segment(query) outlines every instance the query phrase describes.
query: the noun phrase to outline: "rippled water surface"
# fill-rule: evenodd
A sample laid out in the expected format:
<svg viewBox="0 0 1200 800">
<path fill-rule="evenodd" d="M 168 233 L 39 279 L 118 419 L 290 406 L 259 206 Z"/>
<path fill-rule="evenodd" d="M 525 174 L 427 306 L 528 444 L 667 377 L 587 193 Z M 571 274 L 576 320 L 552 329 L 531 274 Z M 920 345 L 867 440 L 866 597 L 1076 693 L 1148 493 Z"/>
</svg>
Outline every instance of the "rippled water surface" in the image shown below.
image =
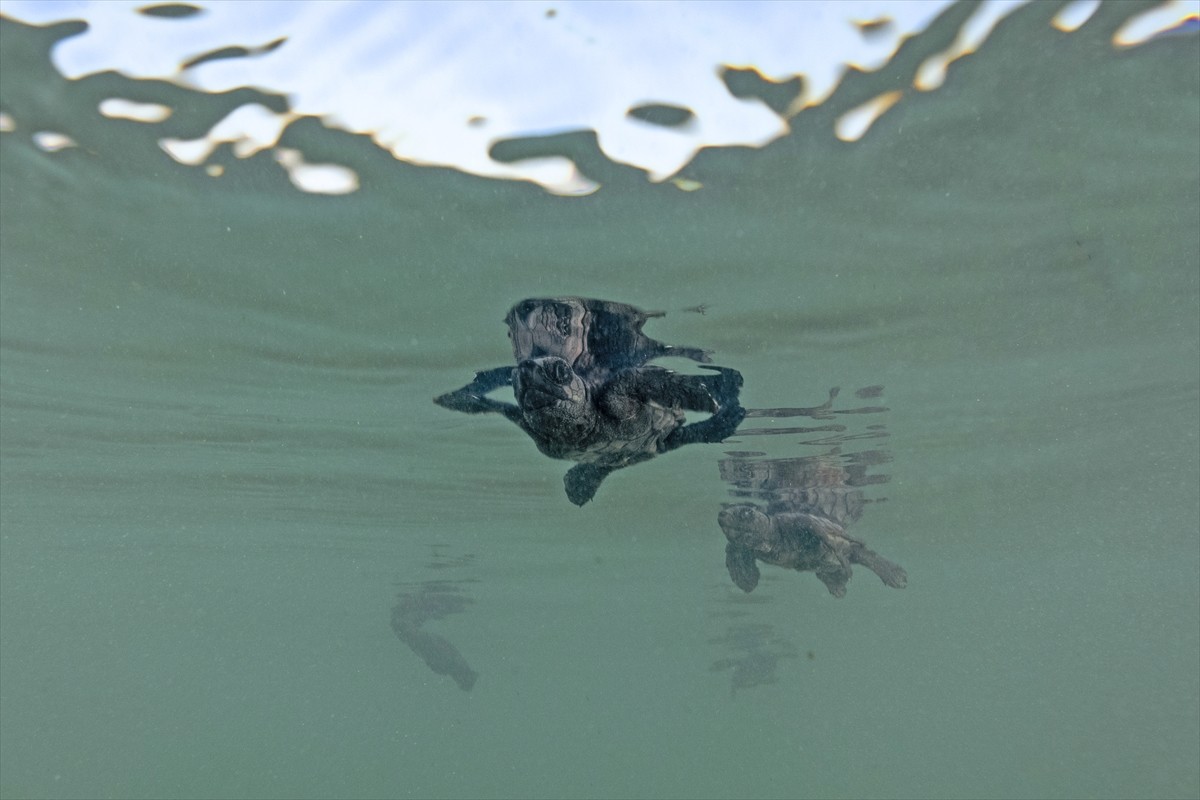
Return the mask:
<svg viewBox="0 0 1200 800">
<path fill-rule="evenodd" d="M 709 150 L 683 172 L 705 188 L 689 194 L 592 157 L 596 195 L 563 199 L 534 187 L 399 163 L 360 138 L 297 123 L 283 141 L 358 171 L 362 190 L 339 198 L 300 194 L 266 153 L 230 165 L 220 181 L 164 159 L 144 125 L 96 117 L 96 103 L 131 83 L 110 73 L 68 83 L 45 60 L 54 32 L 2 22 L 0 101 L 19 127 L 0 136 L 0 373 L 3 457 L 0 461 L 0 789 L 5 797 L 319 796 L 1194 797 L 1200 789 L 1200 322 L 1200 59 L 1194 34 L 1115 53 L 1110 11 L 1070 36 L 1050 29 L 1036 6 L 1010 17 L 979 53 L 955 65 L 943 90 L 898 106 L 855 145 L 828 135 L 831 117 L 887 85 L 887 70 L 842 87 L 847 98 L 803 113 L 789 136 L 764 149 Z M 566 502 L 562 472 L 506 420 L 453 414 L 430 399 L 511 358 L 501 317 L 519 298 L 563 294 L 609 298 L 669 312 L 646 327 L 657 339 L 708 348 L 744 374 L 747 407 L 819 406 L 834 385 L 847 409 L 857 388 L 883 386 L 884 413 L 842 419 L 848 437 L 822 446 L 795 434 L 688 447 L 613 475 L 583 509 Z M 813 577 L 769 568 L 751 596 L 731 585 L 716 515 L 730 496 L 717 467 L 727 451 L 767 450 L 780 457 L 816 456 L 830 450 L 887 452 L 856 534 L 908 570 L 908 588 L 891 590 L 861 568 L 838 600 Z M 395 634 L 411 625 L 452 645 L 478 676 L 466 686 L 436 672 Z M 181 111 L 165 124 L 195 137 L 231 99 L 162 87 Z M 66 131 L 80 146 L 49 154 L 30 143 L 33 130 Z M 582 160 L 592 145 L 582 133 L 559 142 Z M 887 439 L 851 439 L 885 423 Z"/>
</svg>

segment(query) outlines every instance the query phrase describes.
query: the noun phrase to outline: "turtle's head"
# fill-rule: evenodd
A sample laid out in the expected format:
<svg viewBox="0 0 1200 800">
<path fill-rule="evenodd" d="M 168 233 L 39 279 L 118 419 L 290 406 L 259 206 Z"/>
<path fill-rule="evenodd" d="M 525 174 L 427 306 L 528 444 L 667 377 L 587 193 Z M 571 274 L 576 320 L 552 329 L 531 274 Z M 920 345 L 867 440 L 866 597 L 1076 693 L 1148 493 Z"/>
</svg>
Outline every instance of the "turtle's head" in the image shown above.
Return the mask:
<svg viewBox="0 0 1200 800">
<path fill-rule="evenodd" d="M 773 536 L 771 519 L 756 506 L 749 504 L 738 504 L 725 507 L 719 512 L 718 521 L 728 540 L 733 544 L 752 549 L 769 549 L 773 541 Z"/>
<path fill-rule="evenodd" d="M 539 439 L 568 446 L 577 442 L 595 426 L 595 414 L 586 385 L 580 376 L 561 358 L 549 356 L 521 361 L 514 373 L 513 385 L 516 399 L 522 411 L 530 433 Z"/>
</svg>

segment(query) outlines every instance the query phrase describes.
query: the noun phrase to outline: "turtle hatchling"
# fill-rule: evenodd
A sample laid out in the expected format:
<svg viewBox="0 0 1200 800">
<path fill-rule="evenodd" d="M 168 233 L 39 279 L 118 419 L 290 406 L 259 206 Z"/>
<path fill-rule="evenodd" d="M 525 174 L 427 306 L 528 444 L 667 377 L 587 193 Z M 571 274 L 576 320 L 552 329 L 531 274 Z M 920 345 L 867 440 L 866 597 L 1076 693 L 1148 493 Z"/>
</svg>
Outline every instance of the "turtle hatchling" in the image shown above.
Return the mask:
<svg viewBox="0 0 1200 800">
<path fill-rule="evenodd" d="M 711 355 L 703 349 L 667 345 L 646 336 L 641 330 L 647 319 L 664 315 L 621 303 L 573 297 L 521 300 L 505 316 L 516 364 L 480 371 L 468 385 L 434 399 L 439 406 L 467 413 L 499 413 L 518 425 L 546 456 L 578 462 L 563 478 L 567 496 L 576 506 L 589 502 L 608 473 L 691 443 L 720 442 L 734 432 L 746 414 L 738 400 L 743 377 L 734 369 L 705 365 L 712 375 L 683 375 L 647 362 L 662 356 L 676 356 L 709 363 Z M 516 404 L 491 399 L 485 395 L 506 385 L 513 388 Z M 711 413 L 703 422 L 687 423 L 684 411 Z"/>
<path fill-rule="evenodd" d="M 874 552 L 861 541 L 849 535 L 843 525 L 823 515 L 790 511 L 769 514 L 749 503 L 728 506 L 719 513 L 718 521 L 728 541 L 726 548 L 726 565 L 733 582 L 746 593 L 753 590 L 761 577 L 756 561 L 802 571 L 813 571 L 835 597 L 843 597 L 851 574 L 851 564 L 861 564 L 876 573 L 887 586 L 904 589 L 908 579 L 903 568 Z"/>
</svg>

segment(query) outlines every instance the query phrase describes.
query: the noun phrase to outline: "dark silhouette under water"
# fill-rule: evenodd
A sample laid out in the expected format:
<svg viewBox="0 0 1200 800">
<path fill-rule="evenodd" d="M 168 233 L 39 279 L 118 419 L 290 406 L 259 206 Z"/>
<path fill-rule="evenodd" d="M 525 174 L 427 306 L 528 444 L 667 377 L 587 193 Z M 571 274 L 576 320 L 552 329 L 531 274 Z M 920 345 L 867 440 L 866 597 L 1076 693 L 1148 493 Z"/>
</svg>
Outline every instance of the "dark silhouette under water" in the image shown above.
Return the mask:
<svg viewBox="0 0 1200 800">
<path fill-rule="evenodd" d="M 424 661 L 434 673 L 450 676 L 463 691 L 471 691 L 479 674 L 472 669 L 457 647 L 441 635 L 423 630 L 425 623 L 432 620 L 439 620 L 449 615 L 463 612 L 473 601 L 463 595 L 455 585 L 448 581 L 431 581 L 420 585 L 417 591 L 399 594 L 397 603 L 392 609 L 391 626 L 398 638 Z"/>
</svg>

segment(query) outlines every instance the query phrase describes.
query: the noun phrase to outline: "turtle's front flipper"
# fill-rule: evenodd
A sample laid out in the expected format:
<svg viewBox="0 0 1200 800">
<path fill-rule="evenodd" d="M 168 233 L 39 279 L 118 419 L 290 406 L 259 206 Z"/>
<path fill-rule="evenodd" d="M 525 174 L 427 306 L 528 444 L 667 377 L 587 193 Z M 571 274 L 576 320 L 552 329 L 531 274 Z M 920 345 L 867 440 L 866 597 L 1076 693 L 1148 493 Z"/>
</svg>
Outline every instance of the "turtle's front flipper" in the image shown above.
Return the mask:
<svg viewBox="0 0 1200 800">
<path fill-rule="evenodd" d="M 687 444 L 698 443 L 718 443 L 733 435 L 745 416 L 745 411 L 736 401 L 731 405 L 722 406 L 707 420 L 682 426 L 673 431 L 663 442 L 663 451 L 669 451 Z"/>
<path fill-rule="evenodd" d="M 574 505 L 581 506 L 593 499 L 603 479 L 616 468 L 587 463 L 579 463 L 568 471 L 564 477 L 564 485 L 568 498 Z"/>
<path fill-rule="evenodd" d="M 907 583 L 906 571 L 899 565 L 881 556 L 863 545 L 858 545 L 850 550 L 849 556 L 851 562 L 861 564 L 877 574 L 886 585 L 893 588 L 905 588 Z"/>
<path fill-rule="evenodd" d="M 740 390 L 743 384 L 743 378 L 740 372 L 734 369 L 725 367 L 702 365 L 701 368 L 718 374 L 711 376 L 703 376 L 701 379 L 711 395 L 721 407 L 739 405 Z"/>
<path fill-rule="evenodd" d="M 746 416 L 746 412 L 739 402 L 740 389 L 743 381 L 741 374 L 736 370 L 724 367 L 704 366 L 703 368 L 718 374 L 710 376 L 672 376 L 681 383 L 685 383 L 708 396 L 708 402 L 717 408 L 710 418 L 701 422 L 686 425 L 673 431 L 663 443 L 664 450 L 671 450 L 686 444 L 703 442 L 708 443 L 718 443 L 732 435 Z"/>
<path fill-rule="evenodd" d="M 662 348 L 662 355 L 666 356 L 686 358 L 703 363 L 711 363 L 711 359 L 712 351 L 704 349 L 682 346 L 664 345 Z"/>
<path fill-rule="evenodd" d="M 706 375 L 682 375 L 657 366 L 650 366 L 624 370 L 611 380 L 605 390 L 606 401 L 614 407 L 612 414 L 619 417 L 626 415 L 616 406 L 621 405 L 633 407 L 646 402 L 654 402 L 664 407 L 712 413 L 719 409 L 719 404 L 708 385 L 712 379 Z"/>
<path fill-rule="evenodd" d="M 726 566 L 731 578 L 735 584 L 745 592 L 752 592 L 760 579 L 760 574 L 753 551 L 748 548 L 729 542 L 726 546 Z"/>
<path fill-rule="evenodd" d="M 486 394 L 498 388 L 512 384 L 513 367 L 501 367 L 477 373 L 472 382 L 459 389 L 433 398 L 436 404 L 448 409 L 468 413 L 500 413 L 516 423 L 521 420 L 521 411 L 516 405 L 486 398 Z"/>
</svg>

